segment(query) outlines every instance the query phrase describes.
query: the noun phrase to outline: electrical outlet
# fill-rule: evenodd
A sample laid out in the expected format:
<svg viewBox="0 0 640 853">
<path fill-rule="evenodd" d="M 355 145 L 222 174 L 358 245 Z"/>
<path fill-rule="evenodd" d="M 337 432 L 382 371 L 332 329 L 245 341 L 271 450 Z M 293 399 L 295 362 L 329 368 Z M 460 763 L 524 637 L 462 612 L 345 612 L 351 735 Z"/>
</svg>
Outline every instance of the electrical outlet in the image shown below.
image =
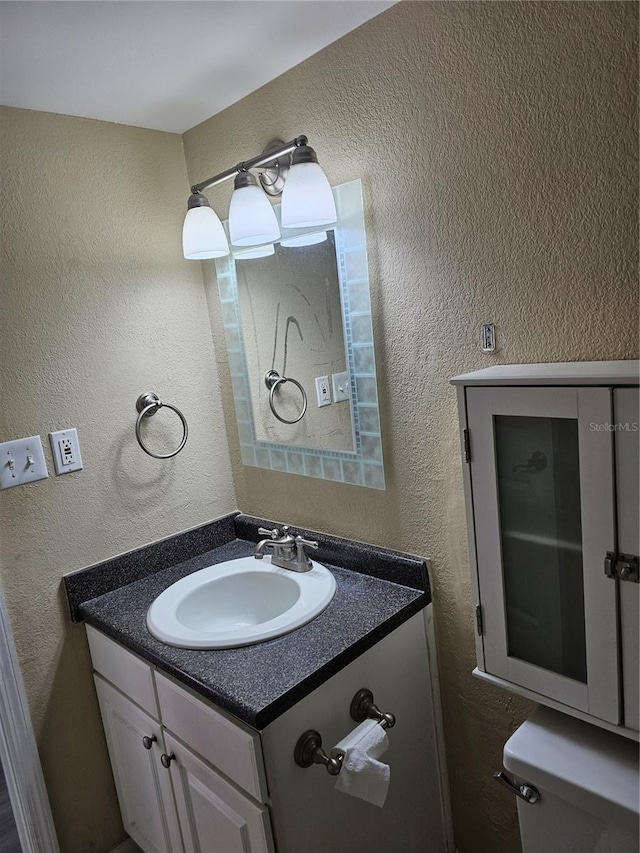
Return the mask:
<svg viewBox="0 0 640 853">
<path fill-rule="evenodd" d="M 495 325 L 492 323 L 486 323 L 481 325 L 481 351 L 485 353 L 492 353 L 496 351 L 496 342 Z"/>
<path fill-rule="evenodd" d="M 54 432 L 49 434 L 54 460 L 56 474 L 63 474 L 83 469 L 83 467 L 76 428 L 69 428 L 67 429 Z"/>
<path fill-rule="evenodd" d="M 318 407 L 330 405 L 332 401 L 330 391 L 329 376 L 322 376 L 315 379 L 317 398 L 317 403 Z"/>
<path fill-rule="evenodd" d="M 349 376 L 348 372 L 340 372 L 332 375 L 333 393 L 333 398 L 335 403 L 345 401 L 349 401 L 350 397 L 350 389 Z"/>
</svg>

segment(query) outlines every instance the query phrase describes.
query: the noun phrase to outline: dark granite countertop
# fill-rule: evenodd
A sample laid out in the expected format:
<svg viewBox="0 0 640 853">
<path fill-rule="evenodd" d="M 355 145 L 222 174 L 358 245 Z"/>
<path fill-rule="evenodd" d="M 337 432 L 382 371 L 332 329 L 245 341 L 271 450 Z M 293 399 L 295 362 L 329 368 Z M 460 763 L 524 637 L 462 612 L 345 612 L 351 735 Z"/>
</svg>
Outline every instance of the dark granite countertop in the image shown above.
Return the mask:
<svg viewBox="0 0 640 853">
<path fill-rule="evenodd" d="M 190 650 L 174 648 L 155 639 L 146 628 L 146 612 L 155 598 L 175 581 L 208 565 L 252 554 L 256 542 L 236 538 L 190 559 L 78 604 L 75 614 L 214 703 L 256 729 L 263 728 L 429 603 L 431 599 L 427 580 L 424 589 L 417 589 L 349 569 L 339 568 L 319 558 L 334 574 L 337 586 L 333 601 L 325 611 L 309 623 L 281 637 L 255 645 L 226 650 Z M 365 555 L 371 549 L 372 563 L 376 562 L 375 547 L 353 543 L 352 551 L 363 549 L 363 572 L 367 571 Z M 66 586 L 82 581 L 80 572 L 65 578 Z M 409 562 L 421 559 L 398 554 L 400 566 Z M 387 559 L 396 552 L 378 551 Z M 246 522 L 241 532 L 247 536 Z"/>
</svg>

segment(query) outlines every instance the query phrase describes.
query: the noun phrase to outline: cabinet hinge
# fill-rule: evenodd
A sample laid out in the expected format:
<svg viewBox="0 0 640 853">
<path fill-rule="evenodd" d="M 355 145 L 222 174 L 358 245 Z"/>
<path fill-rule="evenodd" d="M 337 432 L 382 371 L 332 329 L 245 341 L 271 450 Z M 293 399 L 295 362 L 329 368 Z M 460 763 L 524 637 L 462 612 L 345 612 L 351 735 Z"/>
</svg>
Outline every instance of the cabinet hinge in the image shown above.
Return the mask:
<svg viewBox="0 0 640 853">
<path fill-rule="evenodd" d="M 605 575 L 612 578 L 635 583 L 639 583 L 639 560 L 638 556 L 625 554 L 618 554 L 615 552 L 607 552 L 604 561 L 604 567 Z"/>
<path fill-rule="evenodd" d="M 483 623 L 482 610 L 481 605 L 477 605 L 475 609 L 476 624 L 477 634 L 482 636 L 483 632 Z"/>
<path fill-rule="evenodd" d="M 470 442 L 469 430 L 465 428 L 463 431 L 464 458 L 466 463 L 469 463 L 471 459 Z"/>
</svg>

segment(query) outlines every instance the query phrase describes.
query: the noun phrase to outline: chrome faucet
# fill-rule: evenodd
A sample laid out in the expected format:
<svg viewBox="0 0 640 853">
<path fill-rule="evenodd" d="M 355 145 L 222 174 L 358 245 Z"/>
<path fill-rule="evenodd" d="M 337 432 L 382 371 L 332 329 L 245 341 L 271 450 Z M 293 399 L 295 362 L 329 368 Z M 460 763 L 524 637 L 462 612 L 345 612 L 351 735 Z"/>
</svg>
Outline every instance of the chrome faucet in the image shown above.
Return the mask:
<svg viewBox="0 0 640 853">
<path fill-rule="evenodd" d="M 286 569 L 296 572 L 306 572 L 312 568 L 312 564 L 304 549 L 306 547 L 318 549 L 318 542 L 306 540 L 301 535 L 293 536 L 289 531 L 289 527 L 284 525 L 281 532 L 278 528 L 271 529 L 259 528 L 258 534 L 269 537 L 258 541 L 254 555 L 256 559 L 263 559 L 266 548 L 272 549 L 271 564 Z"/>
</svg>

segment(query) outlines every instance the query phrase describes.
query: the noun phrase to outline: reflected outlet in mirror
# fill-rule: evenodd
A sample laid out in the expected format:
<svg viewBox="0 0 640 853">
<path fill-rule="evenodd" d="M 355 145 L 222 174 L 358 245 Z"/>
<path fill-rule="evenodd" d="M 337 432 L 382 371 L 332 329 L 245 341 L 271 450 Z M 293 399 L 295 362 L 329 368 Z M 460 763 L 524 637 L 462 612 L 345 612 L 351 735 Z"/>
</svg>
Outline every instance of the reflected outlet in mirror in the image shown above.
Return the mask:
<svg viewBox="0 0 640 853">
<path fill-rule="evenodd" d="M 274 246 L 274 252 L 250 259 L 231 256 L 215 260 L 243 464 L 381 489 L 385 489 L 384 480 L 361 181 L 356 181 L 333 188 L 338 216 L 336 226 L 305 240 L 305 230 L 283 231 L 282 242 Z M 316 378 L 328 376 L 332 403 L 318 407 Z M 346 399 L 336 401 L 331 390 L 333 376 L 347 374 Z M 286 379 L 271 389 L 265 383 L 266 373 L 273 370 Z"/>
</svg>

